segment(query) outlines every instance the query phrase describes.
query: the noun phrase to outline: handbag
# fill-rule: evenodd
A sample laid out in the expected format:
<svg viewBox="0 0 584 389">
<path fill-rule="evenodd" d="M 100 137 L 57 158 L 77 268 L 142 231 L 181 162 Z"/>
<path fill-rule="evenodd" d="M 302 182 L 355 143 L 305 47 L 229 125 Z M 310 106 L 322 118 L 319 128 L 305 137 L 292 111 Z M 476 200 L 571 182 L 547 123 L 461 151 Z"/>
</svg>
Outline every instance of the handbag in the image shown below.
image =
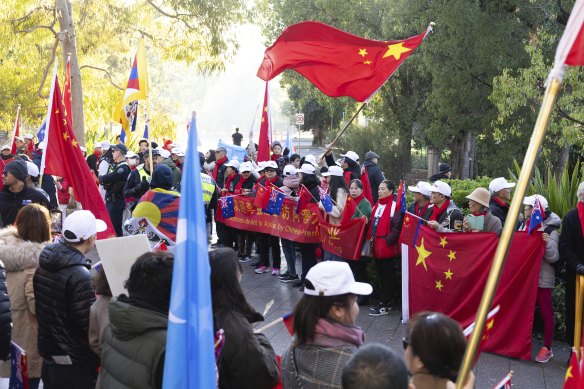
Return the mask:
<svg viewBox="0 0 584 389">
<path fill-rule="evenodd" d="M 363 243 L 361 250 L 361 257 L 370 258 L 374 258 L 374 237 L 369 238 L 371 239 L 366 239 Z"/>
</svg>

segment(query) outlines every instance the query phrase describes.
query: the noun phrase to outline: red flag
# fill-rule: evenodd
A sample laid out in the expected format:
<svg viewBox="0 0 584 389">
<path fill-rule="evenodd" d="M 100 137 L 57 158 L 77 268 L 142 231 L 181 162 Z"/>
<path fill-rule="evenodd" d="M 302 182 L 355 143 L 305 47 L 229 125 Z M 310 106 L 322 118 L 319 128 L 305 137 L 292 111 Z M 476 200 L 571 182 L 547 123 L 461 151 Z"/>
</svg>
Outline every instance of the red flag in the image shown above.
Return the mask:
<svg viewBox="0 0 584 389">
<path fill-rule="evenodd" d="M 359 260 L 361 255 L 361 249 L 367 223 L 367 218 L 360 217 L 349 221 L 345 224 L 337 225 L 332 225 L 321 221 L 319 224 L 320 234 L 323 248 L 345 259 L 352 260 Z"/>
<path fill-rule="evenodd" d="M 312 196 L 309 190 L 303 185 L 301 185 L 298 195 L 297 205 L 295 211 L 296 215 L 297 214 L 304 209 L 308 208 L 312 198 Z"/>
<path fill-rule="evenodd" d="M 67 61 L 65 70 L 65 74 L 63 88 L 63 95 L 64 103 L 67 115 L 70 119 L 72 125 L 72 105 L 71 82 L 71 71 L 70 56 L 69 54 Z"/>
<path fill-rule="evenodd" d="M 426 310 L 442 312 L 456 320 L 464 327 L 473 321 L 482 296 L 498 241 L 497 235 L 493 233 L 440 233 L 420 224 L 410 214 L 405 214 L 402 241 L 412 243 L 402 248 L 403 269 L 407 267 L 408 276 L 405 297 L 406 303 L 405 310 L 412 315 L 417 312 Z M 531 356 L 532 327 L 540 265 L 545 246 L 541 238 L 541 232 L 529 235 L 525 232 L 516 232 L 511 243 L 506 262 L 492 305 L 500 305 L 501 310 L 491 325 L 496 327 L 496 331 L 489 332 L 484 344 L 484 350 L 516 358 L 529 360 Z"/>
<path fill-rule="evenodd" d="M 20 105 L 18 108 L 13 131 L 13 135 L 11 149 L 11 153 L 12 155 L 16 155 L 16 138 L 19 137 L 20 119 L 20 114 L 19 116 L 20 110 Z"/>
<path fill-rule="evenodd" d="M 374 205 L 371 186 L 369 179 L 368 174 L 366 169 L 363 169 L 364 171 L 361 176 L 361 180 L 363 184 L 363 194 L 367 200 L 371 203 L 372 207 Z"/>
<path fill-rule="evenodd" d="M 282 320 L 286 328 L 291 336 L 295 335 L 294 334 L 294 329 L 293 331 L 294 323 L 294 312 L 289 312 L 283 316 Z"/>
<path fill-rule="evenodd" d="M 271 187 L 267 188 L 260 184 L 258 184 L 255 197 L 253 203 L 254 206 L 261 209 L 265 209 L 267 207 L 270 197 L 272 188 Z"/>
<path fill-rule="evenodd" d="M 325 94 L 332 97 L 349 96 L 358 101 L 364 101 L 377 91 L 409 55 L 418 47 L 429 30 L 419 35 L 404 40 L 390 41 L 379 41 L 362 38 L 337 29 L 322 23 L 309 21 L 300 23 L 287 27 L 273 44 L 265 52 L 263 61 L 257 73 L 258 77 L 267 81 L 272 79 L 286 69 L 294 69 L 306 78 Z"/>
<path fill-rule="evenodd" d="M 108 238 L 116 235 L 103 200 L 100 194 L 71 127 L 71 122 L 64 106 L 57 76 L 52 84 L 54 89 L 47 121 L 47 132 L 45 140 L 46 144 L 41 165 L 41 172 L 59 176 L 69 181 L 74 189 L 75 199 L 81 203 L 84 209 L 91 211 L 95 217 L 104 220 L 108 227 L 104 232 L 98 234 L 98 238 Z"/>
<path fill-rule="evenodd" d="M 577 353 L 575 348 L 572 348 L 572 354 L 570 360 L 569 365 L 566 371 L 564 384 L 562 389 L 581 389 L 584 382 L 578 361 Z"/>
<path fill-rule="evenodd" d="M 260 130 L 257 157 L 257 162 L 268 161 L 270 160 L 270 150 L 269 127 L 269 105 L 268 86 L 268 82 L 266 82 L 265 92 L 264 96 L 264 100 L 260 125 Z"/>
</svg>

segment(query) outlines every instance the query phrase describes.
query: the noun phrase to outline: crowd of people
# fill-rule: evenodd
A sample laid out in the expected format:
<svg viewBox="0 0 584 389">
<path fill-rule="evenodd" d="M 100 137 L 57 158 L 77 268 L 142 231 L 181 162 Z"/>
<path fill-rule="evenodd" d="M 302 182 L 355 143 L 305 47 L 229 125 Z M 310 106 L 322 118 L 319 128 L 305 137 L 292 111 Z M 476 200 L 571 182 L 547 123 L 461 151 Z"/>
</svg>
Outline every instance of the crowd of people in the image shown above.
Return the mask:
<svg viewBox="0 0 584 389">
<path fill-rule="evenodd" d="M 466 344 L 459 324 L 438 312 L 420 312 L 409 322 L 407 336 L 403 339 L 405 362 L 384 345 L 364 345 L 364 333 L 355 323 L 361 306 L 372 316 L 388 315 L 401 298 L 399 238 L 404 215 L 398 206 L 396 181 L 386 179 L 378 164 L 380 155 L 370 150 L 362 164 L 358 154 L 350 150 L 336 159 L 330 144 L 322 157 L 296 154 L 274 141 L 269 161 L 257 161 L 257 145 L 249 144 L 245 160 L 229 159 L 225 146 L 199 155 L 209 243 L 214 227 L 218 238 L 209 251 L 214 329 L 223 333 L 226 340 L 217 357 L 218 385 L 222 388 L 271 388 L 281 382 L 285 388 L 450 387 L 456 379 Z M 104 231 L 106 224 L 75 204 L 73 190 L 66 180 L 46 175 L 40 188 L 38 163 L 43 149 L 32 148 L 23 140 L 15 156 L 4 146 L 1 152 L 4 165 L 0 201 L 0 359 L 8 358 L 10 339 L 26 350 L 28 356 L 30 388 L 38 387 L 41 377 L 45 388 L 159 388 L 162 384 L 173 259 L 172 252 L 145 253 L 135 261 L 126 284 L 127 295 L 112 297 L 103 269 L 98 266 L 92 271 L 85 256 L 94 246 L 97 232 Z M 137 154 L 121 143 L 97 142 L 86 161 L 99 187 L 117 235 L 122 236 L 130 219 L 143 218 L 171 244 L 175 239 L 185 149 L 169 141 L 162 147 L 141 139 Z M 221 196 L 255 196 L 261 186 L 275 189 L 296 202 L 302 190 L 309 194 L 311 203 L 330 225 L 342 225 L 359 217 L 367 220 L 361 259 L 351 260 L 322 248 L 319 243 L 302 243 L 264 233 L 232 228 L 217 216 Z M 552 292 L 556 282 L 555 263 L 566 260 L 566 307 L 575 305 L 575 275 L 584 273 L 584 183 L 579 184 L 577 207 L 560 220 L 540 193 L 523 198 L 524 215 L 517 220 L 516 230 L 527 231 L 534 208 L 541 207 L 542 222 L 539 228 L 545 247 L 536 297 L 544 324 L 544 343 L 534 360 L 545 364 L 553 355 L 552 346 L 555 325 Z M 492 180 L 488 188 L 476 188 L 467 195 L 469 213 L 465 215 L 451 199 L 450 166 L 441 163 L 438 175 L 407 187 L 415 199 L 406 209 L 436 231 L 465 233 L 482 232 L 499 233 L 506 220 L 514 184 L 501 177 Z M 274 276 L 304 293 L 293 312 L 294 337 L 280 362 L 266 336 L 254 332 L 253 324 L 264 319 L 248 302 L 240 285 L 244 265 L 254 266 L 254 277 Z M 373 290 L 366 269 L 372 260 L 379 279 L 375 305 L 370 300 Z M 65 215 L 61 231 L 55 231 L 49 211 L 60 209 Z M 567 308 L 567 337 L 573 334 L 574 314 Z M 328 209 L 321 200 L 325 193 L 334 204 Z M 3 377 L 10 373 L 0 368 Z"/>
</svg>

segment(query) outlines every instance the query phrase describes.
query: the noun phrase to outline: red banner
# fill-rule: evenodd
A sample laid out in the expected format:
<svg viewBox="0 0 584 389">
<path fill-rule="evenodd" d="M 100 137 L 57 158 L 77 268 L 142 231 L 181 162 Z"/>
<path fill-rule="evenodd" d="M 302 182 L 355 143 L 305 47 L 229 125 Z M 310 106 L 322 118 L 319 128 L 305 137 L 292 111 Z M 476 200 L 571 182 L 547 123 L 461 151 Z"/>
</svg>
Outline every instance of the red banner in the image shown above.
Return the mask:
<svg viewBox="0 0 584 389">
<path fill-rule="evenodd" d="M 473 322 L 484 290 L 498 241 L 497 235 L 493 233 L 440 233 L 419 224 L 417 219 L 406 214 L 402 231 L 402 241 L 406 246 L 402 250 L 402 259 L 408 275 L 407 295 L 409 315 L 428 310 L 441 312 L 458 321 L 463 328 Z M 490 324 L 492 328 L 488 333 L 483 350 L 516 358 L 530 360 L 533 318 L 540 266 L 545 247 L 540 233 L 529 235 L 524 232 L 516 232 L 512 240 L 505 265 L 492 306 L 500 305 L 500 312 Z"/>
<path fill-rule="evenodd" d="M 356 260 L 360 259 L 361 249 L 366 226 L 368 221 L 365 217 L 361 217 L 350 221 L 343 226 L 333 225 L 321 222 L 319 225 L 323 249 L 324 249 L 345 259 Z"/>
<path fill-rule="evenodd" d="M 271 215 L 264 213 L 261 209 L 254 206 L 254 198 L 245 196 L 234 196 L 234 200 L 235 216 L 224 220 L 221 216 L 221 212 L 216 212 L 217 220 L 224 223 L 228 226 L 242 230 L 265 233 L 301 243 L 320 243 L 321 241 L 318 219 L 316 214 L 308 209 L 304 209 L 295 214 L 296 203 L 289 199 L 285 199 L 280 215 Z"/>
</svg>

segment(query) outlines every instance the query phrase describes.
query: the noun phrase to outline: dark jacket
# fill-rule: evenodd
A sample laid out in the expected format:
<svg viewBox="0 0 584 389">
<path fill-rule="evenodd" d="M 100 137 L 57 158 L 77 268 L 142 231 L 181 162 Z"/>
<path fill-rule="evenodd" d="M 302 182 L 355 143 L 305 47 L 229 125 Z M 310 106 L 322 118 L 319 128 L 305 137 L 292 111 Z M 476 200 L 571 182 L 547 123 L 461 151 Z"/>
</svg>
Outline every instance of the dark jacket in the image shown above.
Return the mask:
<svg viewBox="0 0 584 389">
<path fill-rule="evenodd" d="M 172 169 L 166 165 L 158 165 L 154 170 L 150 184 L 151 189 L 161 188 L 159 189 L 171 190 L 174 186 L 174 181 Z"/>
<path fill-rule="evenodd" d="M 43 174 L 42 178 L 42 184 L 41 188 L 48 194 L 50 201 L 49 209 L 57 209 L 58 207 L 57 191 L 55 181 L 51 174 Z M 34 157 L 32 161 L 39 169 L 40 173 L 42 157 L 42 152 L 38 151 L 34 153 Z"/>
<path fill-rule="evenodd" d="M 448 180 L 450 179 L 446 174 L 442 173 L 436 173 L 429 178 L 429 182 L 432 183 L 439 180 L 442 181 Z"/>
<path fill-rule="evenodd" d="M 100 387 L 110 389 L 134 388 L 147 389 L 161 388 L 165 353 L 168 317 L 159 312 L 134 305 L 131 300 L 122 295 L 117 299 L 112 299 L 109 306 L 110 327 L 106 330 L 105 338 L 102 348 L 102 367 L 100 373 Z"/>
<path fill-rule="evenodd" d="M 498 217 L 501 221 L 502 225 L 504 225 L 509 209 L 509 206 L 503 206 L 496 201 L 495 201 L 492 196 L 489 203 L 489 208 L 493 216 L 494 216 Z"/>
<path fill-rule="evenodd" d="M 11 332 L 12 326 L 10 303 L 7 292 L 6 279 L 6 274 L 4 265 L 0 259 L 0 360 L 4 360 L 8 359 L 10 351 Z"/>
<path fill-rule="evenodd" d="M 455 230 L 454 225 L 456 220 L 460 220 L 462 222 L 464 218 L 461 211 L 455 204 L 452 199 L 446 210 L 439 215 L 436 221 L 440 224 L 439 228 L 436 230 L 439 232 L 450 232 Z M 428 219 L 432 213 L 432 208 L 429 208 L 428 213 Z"/>
<path fill-rule="evenodd" d="M 576 267 L 580 264 L 584 265 L 584 239 L 577 209 L 573 209 L 566 214 L 562 222 L 561 232 L 559 240 L 559 245 L 560 257 L 567 262 L 566 275 L 570 274 L 572 277 L 576 272 Z"/>
<path fill-rule="evenodd" d="M 123 199 L 123 190 L 131 171 L 131 169 L 126 162 L 120 162 L 110 166 L 108 174 L 103 175 L 99 177 L 99 183 L 104 186 L 106 193 L 106 201 Z"/>
<path fill-rule="evenodd" d="M 135 170 L 131 171 L 125 184 L 123 190 L 123 194 L 126 199 L 131 198 L 138 200 L 141 196 L 147 192 L 150 187 L 148 184 L 151 175 L 149 171 L 149 166 L 147 170 L 144 165 L 139 165 Z M 141 168 L 148 175 L 147 179 L 147 183 L 143 183 L 143 176 L 139 173 L 141 173 Z"/>
<path fill-rule="evenodd" d="M 218 365 L 219 371 L 219 389 L 272 389 L 278 381 L 279 371 L 275 353 L 269 341 L 264 334 L 254 332 L 250 324 L 264 319 L 259 313 L 247 317 L 234 310 L 227 309 L 219 311 L 216 317 L 216 325 L 225 331 L 225 344 L 222 350 Z"/>
<path fill-rule="evenodd" d="M 43 358 L 48 359 L 52 356 L 69 356 L 73 364 L 83 366 L 97 366 L 99 359 L 89 346 L 88 333 L 90 308 L 95 300 L 95 296 L 88 265 L 84 255 L 73 247 L 60 243 L 47 245 L 41 253 L 39 260 L 39 267 L 35 273 L 33 280 L 36 313 L 38 322 L 38 346 L 39 352 Z"/>
<path fill-rule="evenodd" d="M 221 190 L 224 186 L 225 182 L 225 172 L 227 167 L 225 166 L 228 161 L 228 158 L 225 162 L 217 167 L 217 172 L 216 183 Z M 213 173 L 213 171 L 210 172 Z"/>
<path fill-rule="evenodd" d="M 378 189 L 380 184 L 385 178 L 383 173 L 379 167 L 374 163 L 370 161 L 366 161 L 363 166 L 366 168 L 370 184 L 373 201 L 375 204 L 378 200 Z"/>
<path fill-rule="evenodd" d="M 167 166 L 171 169 L 172 173 L 172 187 L 176 189 L 180 188 L 180 184 L 181 180 L 182 172 L 170 158 L 168 158 L 164 160 L 163 164 Z"/>
<path fill-rule="evenodd" d="M 21 208 L 30 203 L 36 203 L 49 208 L 49 203 L 44 195 L 40 192 L 32 188 L 25 186 L 21 192 L 15 193 L 11 192 L 6 185 L 0 192 L 0 214 L 1 218 L 0 223 L 2 227 L 14 224 L 17 214 Z"/>
</svg>

